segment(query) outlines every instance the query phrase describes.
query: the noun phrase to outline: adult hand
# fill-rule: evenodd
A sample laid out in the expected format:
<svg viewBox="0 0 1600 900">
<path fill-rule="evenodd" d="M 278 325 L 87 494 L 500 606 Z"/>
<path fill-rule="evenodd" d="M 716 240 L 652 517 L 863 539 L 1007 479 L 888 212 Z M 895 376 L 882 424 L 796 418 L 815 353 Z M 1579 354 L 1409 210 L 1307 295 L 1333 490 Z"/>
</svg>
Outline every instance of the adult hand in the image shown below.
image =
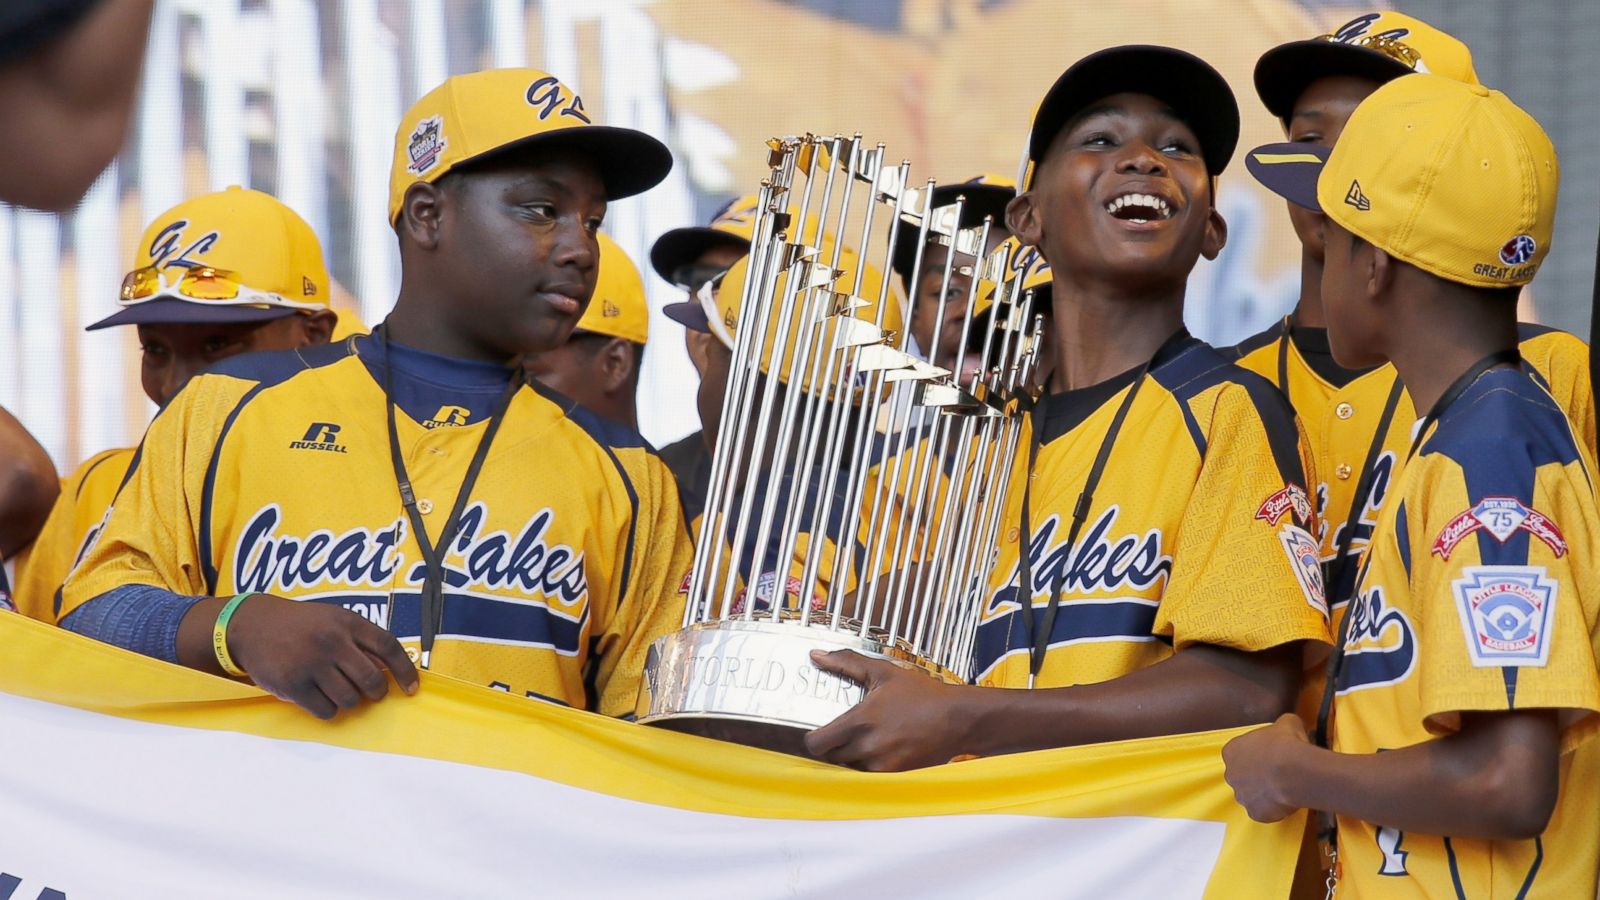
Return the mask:
<svg viewBox="0 0 1600 900">
<path fill-rule="evenodd" d="M 415 694 L 419 683 L 417 671 L 401 644 L 389 633 L 359 615 L 336 606 L 297 601 L 256 593 L 240 603 L 227 627 L 228 652 L 258 686 L 281 699 L 292 702 L 323 719 L 331 719 L 338 711 L 383 698 L 389 689 L 388 672 L 407 694 Z"/>
<path fill-rule="evenodd" d="M 1289 765 L 1294 755 L 1311 746 L 1304 723 L 1297 715 L 1290 713 L 1281 716 L 1273 723 L 1235 738 L 1225 745 L 1222 752 L 1225 765 L 1225 779 L 1233 789 L 1237 800 L 1254 820 L 1265 823 L 1276 822 L 1288 816 L 1300 807 L 1287 799 Z"/>
<path fill-rule="evenodd" d="M 959 744 L 967 722 L 959 702 L 968 688 L 946 684 L 920 670 L 844 650 L 826 653 L 814 651 L 811 660 L 821 669 L 857 681 L 866 689 L 861 702 L 827 725 L 810 732 L 805 739 L 806 748 L 816 759 L 871 771 L 898 771 L 946 763 L 963 752 Z"/>
</svg>

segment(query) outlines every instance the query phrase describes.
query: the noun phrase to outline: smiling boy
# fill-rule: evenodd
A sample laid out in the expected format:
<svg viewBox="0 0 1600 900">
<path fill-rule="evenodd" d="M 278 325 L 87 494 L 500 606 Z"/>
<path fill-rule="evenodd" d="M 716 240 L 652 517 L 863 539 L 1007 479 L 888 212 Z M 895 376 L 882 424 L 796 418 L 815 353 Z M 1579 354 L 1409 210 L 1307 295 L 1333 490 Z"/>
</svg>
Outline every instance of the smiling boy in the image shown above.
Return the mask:
<svg viewBox="0 0 1600 900">
<path fill-rule="evenodd" d="M 1199 257 L 1216 257 L 1227 236 L 1212 193 L 1238 139 L 1238 109 L 1226 82 L 1206 62 L 1170 47 L 1128 46 L 1101 51 L 1074 64 L 1052 87 L 1037 111 L 1029 141 L 1030 174 L 1007 211 L 1010 230 L 1049 261 L 1058 364 L 1027 428 L 1005 513 L 1009 527 L 981 613 L 974 664 L 977 686 L 955 686 L 844 650 L 818 657 L 817 664 L 866 684 L 863 702 L 806 739 L 811 752 L 829 761 L 876 770 L 926 766 L 954 758 L 1217 728 L 1268 720 L 1291 706 L 1303 641 L 1327 639 L 1325 614 L 1312 541 L 1307 484 L 1292 413 L 1275 390 L 1183 330 L 1185 281 Z"/>
</svg>

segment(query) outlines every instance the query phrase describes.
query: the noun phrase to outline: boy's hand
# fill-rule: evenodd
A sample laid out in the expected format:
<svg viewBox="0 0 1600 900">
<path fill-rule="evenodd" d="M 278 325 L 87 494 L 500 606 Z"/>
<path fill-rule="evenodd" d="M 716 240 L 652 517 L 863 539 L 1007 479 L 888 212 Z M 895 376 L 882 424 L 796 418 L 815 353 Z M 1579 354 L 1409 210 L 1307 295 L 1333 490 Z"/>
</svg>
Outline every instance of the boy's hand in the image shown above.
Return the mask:
<svg viewBox="0 0 1600 900">
<path fill-rule="evenodd" d="M 351 709 L 365 700 L 376 701 L 387 695 L 390 672 L 406 694 L 415 694 L 420 679 L 403 646 L 390 634 L 356 613 L 335 606 L 299 602 L 257 593 L 241 603 L 228 626 L 229 653 L 259 687 L 324 719 L 330 719 L 341 709 Z"/>
<path fill-rule="evenodd" d="M 959 748 L 961 730 L 965 725 L 957 705 L 962 687 L 944 683 L 924 672 L 885 660 L 866 657 L 848 650 L 828 652 L 814 651 L 811 660 L 822 669 L 862 683 L 866 694 L 860 703 L 827 725 L 805 736 L 806 749 L 817 759 L 870 771 L 899 771 L 946 763 L 964 751 Z"/>
<path fill-rule="evenodd" d="M 1233 789 L 1237 800 L 1254 820 L 1266 823 L 1281 821 L 1300 807 L 1286 799 L 1288 764 L 1293 755 L 1310 745 L 1305 725 L 1297 715 L 1289 713 L 1281 716 L 1273 723 L 1233 739 L 1224 746 L 1222 753 L 1225 764 L 1225 779 Z"/>
</svg>

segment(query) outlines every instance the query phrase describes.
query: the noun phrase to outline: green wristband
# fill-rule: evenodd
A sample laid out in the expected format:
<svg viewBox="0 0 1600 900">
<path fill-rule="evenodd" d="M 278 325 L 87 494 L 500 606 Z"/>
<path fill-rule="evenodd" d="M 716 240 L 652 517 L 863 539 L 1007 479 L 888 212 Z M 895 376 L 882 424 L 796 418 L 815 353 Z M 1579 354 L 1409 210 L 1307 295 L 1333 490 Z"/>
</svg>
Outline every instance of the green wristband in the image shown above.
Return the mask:
<svg viewBox="0 0 1600 900">
<path fill-rule="evenodd" d="M 247 673 L 234 662 L 228 650 L 226 636 L 227 626 L 234 613 L 246 598 L 253 596 L 254 592 L 245 592 L 235 596 L 226 603 L 218 615 L 213 630 L 213 642 L 216 659 L 225 673 L 232 677 L 239 678 L 247 677 Z"/>
</svg>

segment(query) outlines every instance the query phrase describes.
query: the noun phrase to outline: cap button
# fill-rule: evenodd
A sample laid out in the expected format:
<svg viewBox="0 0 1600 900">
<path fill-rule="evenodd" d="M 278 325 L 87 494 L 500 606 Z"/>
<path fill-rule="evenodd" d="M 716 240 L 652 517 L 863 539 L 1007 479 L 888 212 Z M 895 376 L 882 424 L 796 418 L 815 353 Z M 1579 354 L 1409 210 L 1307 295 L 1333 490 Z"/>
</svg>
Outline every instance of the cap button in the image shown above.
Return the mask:
<svg viewBox="0 0 1600 900">
<path fill-rule="evenodd" d="M 1472 84 L 1467 86 L 1471 92 L 1480 97 L 1488 97 L 1492 91 L 1488 87 L 1481 84 Z"/>
</svg>

